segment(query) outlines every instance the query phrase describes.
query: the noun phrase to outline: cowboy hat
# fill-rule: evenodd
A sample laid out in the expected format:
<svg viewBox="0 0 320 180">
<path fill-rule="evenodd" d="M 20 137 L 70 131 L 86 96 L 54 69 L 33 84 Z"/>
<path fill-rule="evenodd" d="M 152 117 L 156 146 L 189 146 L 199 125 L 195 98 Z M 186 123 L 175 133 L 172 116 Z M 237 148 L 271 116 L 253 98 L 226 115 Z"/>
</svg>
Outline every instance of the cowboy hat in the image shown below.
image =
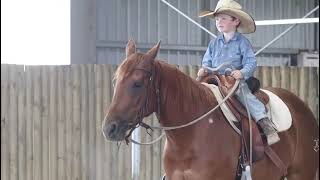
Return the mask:
<svg viewBox="0 0 320 180">
<path fill-rule="evenodd" d="M 251 33 L 255 32 L 256 28 L 256 26 L 254 20 L 249 14 L 242 10 L 242 8 L 240 4 L 233 0 L 219 0 L 216 7 L 214 11 L 208 10 L 202 10 L 199 15 L 199 17 L 204 17 L 209 16 L 207 17 L 214 18 L 217 14 L 221 13 L 225 14 L 238 18 L 240 21 L 240 23 L 237 29 L 239 33 Z"/>
</svg>

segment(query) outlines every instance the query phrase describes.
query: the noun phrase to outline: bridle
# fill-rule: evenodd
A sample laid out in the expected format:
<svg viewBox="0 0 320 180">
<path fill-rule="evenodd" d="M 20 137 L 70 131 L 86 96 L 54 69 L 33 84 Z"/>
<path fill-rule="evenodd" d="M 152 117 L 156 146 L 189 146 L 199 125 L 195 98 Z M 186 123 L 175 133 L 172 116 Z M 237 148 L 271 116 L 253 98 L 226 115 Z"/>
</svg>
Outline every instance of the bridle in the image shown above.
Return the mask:
<svg viewBox="0 0 320 180">
<path fill-rule="evenodd" d="M 147 74 L 148 82 L 145 88 L 146 88 L 146 93 L 145 100 L 138 113 L 134 122 L 128 124 L 130 130 L 128 134 L 125 136 L 125 140 L 127 144 L 130 142 L 129 138 L 134 130 L 140 126 L 145 128 L 146 129 L 148 134 L 149 134 L 148 130 L 150 129 L 153 130 L 152 126 L 149 125 L 143 122 L 143 119 L 147 113 L 148 115 L 150 110 L 148 109 L 149 101 L 149 94 L 151 94 L 153 89 L 155 90 L 156 96 L 156 104 L 157 112 L 156 114 L 159 121 L 160 121 L 160 94 L 159 85 L 155 83 L 155 68 L 156 67 L 152 66 L 153 67 L 152 71 L 147 70 L 143 68 L 134 68 L 133 71 L 139 70 L 145 72 L 143 73 Z M 131 141 L 135 142 L 132 140 L 131 140 Z"/>
</svg>

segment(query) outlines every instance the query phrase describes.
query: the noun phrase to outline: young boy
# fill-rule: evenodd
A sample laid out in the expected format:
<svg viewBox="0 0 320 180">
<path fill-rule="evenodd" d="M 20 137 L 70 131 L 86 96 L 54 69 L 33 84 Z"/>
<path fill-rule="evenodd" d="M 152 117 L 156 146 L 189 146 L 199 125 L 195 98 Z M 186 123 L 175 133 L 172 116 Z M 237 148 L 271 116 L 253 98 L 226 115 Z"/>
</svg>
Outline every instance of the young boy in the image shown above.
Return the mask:
<svg viewBox="0 0 320 180">
<path fill-rule="evenodd" d="M 250 91 L 245 80 L 252 76 L 257 67 L 256 59 L 251 44 L 248 39 L 239 33 L 253 33 L 255 30 L 255 23 L 252 17 L 241 9 L 241 5 L 232 0 L 220 0 L 217 5 L 215 11 L 210 11 L 206 15 L 202 15 L 201 17 L 208 16 L 215 18 L 218 31 L 223 33 L 210 42 L 202 61 L 202 68 L 198 71 L 198 76 L 203 76 L 205 72 L 205 67 L 211 67 L 215 68 L 225 62 L 230 61 L 235 70 L 232 71 L 230 75 L 236 79 L 240 79 L 242 82 L 243 88 L 242 86 L 243 94 L 238 87 L 238 89 L 235 94 L 242 104 L 245 104 L 245 97 L 247 102 L 248 108 L 250 113 L 260 126 L 267 137 L 269 146 L 279 141 L 280 139 L 267 116 L 264 106 Z M 225 74 L 223 67 L 220 73 Z"/>
</svg>

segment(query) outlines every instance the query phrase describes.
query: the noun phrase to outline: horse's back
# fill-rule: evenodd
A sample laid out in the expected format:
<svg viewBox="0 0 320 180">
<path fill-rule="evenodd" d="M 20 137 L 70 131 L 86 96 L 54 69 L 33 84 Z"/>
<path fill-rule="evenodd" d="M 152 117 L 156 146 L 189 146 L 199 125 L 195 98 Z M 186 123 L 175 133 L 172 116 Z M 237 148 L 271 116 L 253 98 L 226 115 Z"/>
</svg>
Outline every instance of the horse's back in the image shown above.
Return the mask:
<svg viewBox="0 0 320 180">
<path fill-rule="evenodd" d="M 282 99 L 282 100 L 288 107 L 291 113 L 293 122 L 292 121 L 292 126 L 299 129 L 299 131 L 303 130 L 304 129 L 308 131 L 308 134 L 318 138 L 319 134 L 319 128 L 317 124 L 316 119 L 314 115 L 306 103 L 305 103 L 297 96 L 291 92 L 287 90 L 280 88 L 265 88 L 278 96 Z"/>
<path fill-rule="evenodd" d="M 313 178 L 319 166 L 319 154 L 317 150 L 319 141 L 319 128 L 316 122 L 315 117 L 309 107 L 297 96 L 291 92 L 287 90 L 279 88 L 265 88 L 268 90 L 279 96 L 284 102 L 288 107 L 291 113 L 292 119 L 292 125 L 289 130 L 279 133 L 281 141 L 272 147 L 288 167 L 288 180 L 292 179 L 296 179 L 303 178 L 307 180 Z M 300 178 L 293 178 L 298 177 Z"/>
</svg>

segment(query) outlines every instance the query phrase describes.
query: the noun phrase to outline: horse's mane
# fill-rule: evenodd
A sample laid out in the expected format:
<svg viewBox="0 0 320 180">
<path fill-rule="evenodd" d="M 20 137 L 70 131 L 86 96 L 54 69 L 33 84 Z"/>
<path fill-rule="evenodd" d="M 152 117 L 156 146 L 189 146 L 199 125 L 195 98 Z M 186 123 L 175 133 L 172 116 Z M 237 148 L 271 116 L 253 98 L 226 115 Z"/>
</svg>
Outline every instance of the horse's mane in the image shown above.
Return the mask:
<svg viewBox="0 0 320 180">
<path fill-rule="evenodd" d="M 162 83 L 168 86 L 161 89 L 171 89 L 172 96 L 168 97 L 170 102 L 170 104 L 174 104 L 179 107 L 182 112 L 190 111 L 190 106 L 194 106 L 196 110 L 197 105 L 202 106 L 206 105 L 208 106 L 212 106 L 214 98 L 213 94 L 208 88 L 189 76 L 184 73 L 177 68 L 177 66 L 172 65 L 165 62 L 166 61 L 158 60 L 154 62 L 156 62 L 157 69 L 161 71 L 163 78 L 166 82 Z M 188 99 L 188 101 L 184 100 Z M 169 90 L 164 90 L 167 91 Z"/>
<path fill-rule="evenodd" d="M 213 97 L 212 93 L 209 89 L 181 71 L 175 66 L 164 61 L 165 60 L 157 59 L 154 62 L 154 66 L 156 67 L 156 71 L 161 74 L 161 82 L 165 87 L 161 87 L 163 92 L 161 93 L 167 93 L 170 88 L 170 96 L 165 97 L 165 99 L 170 101 L 170 104 L 173 104 L 177 107 L 183 112 L 190 111 L 190 105 L 195 106 L 200 106 L 208 105 L 206 106 L 212 105 L 213 101 Z M 118 78 L 126 78 L 140 63 L 144 61 L 143 54 L 137 53 L 128 57 L 120 64 L 115 73 L 114 79 L 121 80 Z M 188 103 L 185 103 L 186 98 L 188 99 Z"/>
</svg>

